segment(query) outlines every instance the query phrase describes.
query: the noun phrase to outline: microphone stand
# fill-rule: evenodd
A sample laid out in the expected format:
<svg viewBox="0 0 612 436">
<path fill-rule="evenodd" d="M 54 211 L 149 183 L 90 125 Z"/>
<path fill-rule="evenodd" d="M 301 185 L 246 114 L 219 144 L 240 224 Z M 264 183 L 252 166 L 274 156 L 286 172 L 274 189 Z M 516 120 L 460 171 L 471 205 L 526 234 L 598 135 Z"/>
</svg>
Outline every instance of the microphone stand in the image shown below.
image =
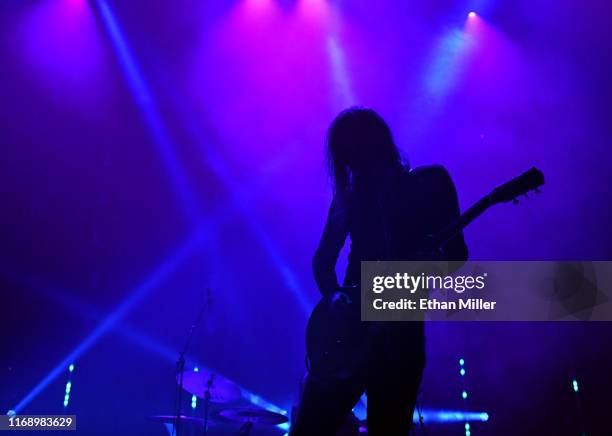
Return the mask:
<svg viewBox="0 0 612 436">
<path fill-rule="evenodd" d="M 213 379 L 214 375 L 207 381 L 207 385 L 205 393 L 204 404 L 204 433 L 203 431 L 204 436 L 208 435 L 209 406 L 210 406 L 211 395 L 210 390 L 212 386 L 213 382 Z"/>
<path fill-rule="evenodd" d="M 182 408 L 182 398 L 184 377 L 185 359 L 185 354 L 187 353 L 195 331 L 202 319 L 205 307 L 210 305 L 211 300 L 210 295 L 210 289 L 207 290 L 208 298 L 207 303 L 203 303 L 195 321 L 191 326 L 187 339 L 183 348 L 180 352 L 176 365 L 178 380 L 176 412 L 175 422 L 173 434 L 177 436 L 180 436 L 180 432 Z"/>
</svg>

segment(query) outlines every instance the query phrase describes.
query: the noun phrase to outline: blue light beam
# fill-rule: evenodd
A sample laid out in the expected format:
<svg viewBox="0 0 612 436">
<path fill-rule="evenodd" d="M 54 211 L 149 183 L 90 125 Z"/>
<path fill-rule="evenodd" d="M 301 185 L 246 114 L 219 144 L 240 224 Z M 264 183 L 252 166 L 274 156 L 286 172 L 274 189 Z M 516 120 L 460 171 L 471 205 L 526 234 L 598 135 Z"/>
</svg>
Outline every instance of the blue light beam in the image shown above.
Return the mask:
<svg viewBox="0 0 612 436">
<path fill-rule="evenodd" d="M 191 237 L 174 252 L 150 275 L 141 282 L 118 307 L 113 310 L 92 332 L 42 379 L 13 409 L 17 414 L 35 398 L 73 362 L 96 343 L 100 338 L 111 329 L 139 302 L 161 283 L 171 275 L 177 268 L 194 250 L 200 243 L 203 234 L 202 230 L 194 233 Z"/>
<path fill-rule="evenodd" d="M 184 110 L 174 95 L 168 95 L 169 99 L 173 102 L 175 111 L 183 122 L 186 131 L 194 142 L 199 144 L 203 160 L 222 184 L 228 195 L 228 209 L 230 209 L 243 219 L 249 230 L 268 257 L 281 279 L 297 300 L 307 317 L 315 303 L 306 293 L 297 275 L 288 263 L 277 244 L 272 240 L 263 225 L 255 218 L 249 205 L 249 194 L 247 189 L 239 184 L 221 155 L 212 147 L 202 143 L 199 137 L 203 136 L 200 130 L 201 123 L 195 121 L 192 114 Z M 256 192 L 254 185 L 251 192 Z"/>
<path fill-rule="evenodd" d="M 466 63 L 474 43 L 473 36 L 461 29 L 452 29 L 439 41 L 438 45 L 434 51 L 430 62 L 424 73 L 424 92 L 434 106 L 440 105 L 454 88 L 461 77 Z"/>
<path fill-rule="evenodd" d="M 4 271 L 1 271 L 23 285 L 34 289 L 53 301 L 89 320 L 99 321 L 103 320 L 101 313 L 97 308 L 76 298 L 74 292 L 70 293 L 51 286 L 43 285 L 40 281 L 30 277 L 26 278 Z M 119 320 L 117 322 L 109 326 L 109 330 L 118 334 L 123 338 L 162 359 L 169 362 L 174 362 L 178 354 L 177 350 L 162 343 L 139 329 L 130 326 Z M 252 404 L 270 411 L 288 415 L 288 411 L 259 396 L 236 383 L 240 387 L 243 398 Z M 199 372 L 201 368 L 209 372 L 217 373 L 217 372 L 187 358 L 186 365 L 194 368 L 194 372 Z M 68 367 L 69 373 L 74 372 L 74 363 Z M 288 428 L 287 424 L 278 426 L 281 429 Z M 192 399 L 192 407 L 198 403 Z"/>
<path fill-rule="evenodd" d="M 338 90 L 340 106 L 343 108 L 354 105 L 356 101 L 351 85 L 347 69 L 345 55 L 344 51 L 335 36 L 329 36 L 327 39 L 327 51 L 331 64 L 331 70 L 333 82 L 338 86 L 333 88 Z"/>
<path fill-rule="evenodd" d="M 200 214 L 194 194 L 188 182 L 183 169 L 175 152 L 176 147 L 171 138 L 156 105 L 154 96 L 149 88 L 145 79 L 137 64 L 125 37 L 122 32 L 112 11 L 106 0 L 96 0 L 97 8 L 102 22 L 110 38 L 113 47 L 118 57 L 121 69 L 138 106 L 142 113 L 152 139 L 167 170 L 179 198 L 183 211 L 192 224 L 197 223 Z"/>
</svg>

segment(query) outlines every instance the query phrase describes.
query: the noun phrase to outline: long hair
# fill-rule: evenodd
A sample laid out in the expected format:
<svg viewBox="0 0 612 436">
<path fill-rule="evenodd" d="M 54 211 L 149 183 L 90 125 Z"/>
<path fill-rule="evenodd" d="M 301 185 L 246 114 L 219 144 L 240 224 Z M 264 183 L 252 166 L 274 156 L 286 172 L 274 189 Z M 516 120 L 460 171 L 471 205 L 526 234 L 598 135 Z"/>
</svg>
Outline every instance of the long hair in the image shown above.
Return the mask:
<svg viewBox="0 0 612 436">
<path fill-rule="evenodd" d="M 333 121 L 328 130 L 326 138 L 326 156 L 329 173 L 333 184 L 334 192 L 341 192 L 351 188 L 356 190 L 365 189 L 375 189 L 380 178 L 384 178 L 400 173 L 404 167 L 400 153 L 394 141 L 389 127 L 382 117 L 371 109 L 359 107 L 351 107 L 341 112 Z"/>
</svg>

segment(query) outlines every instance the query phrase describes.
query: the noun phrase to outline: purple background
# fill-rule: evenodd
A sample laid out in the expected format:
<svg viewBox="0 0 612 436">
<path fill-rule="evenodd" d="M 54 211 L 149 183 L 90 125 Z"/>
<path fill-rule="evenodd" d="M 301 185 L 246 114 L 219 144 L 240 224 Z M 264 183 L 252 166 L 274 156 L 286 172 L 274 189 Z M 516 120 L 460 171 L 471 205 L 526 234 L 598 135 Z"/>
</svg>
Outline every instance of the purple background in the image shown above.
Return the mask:
<svg viewBox="0 0 612 436">
<path fill-rule="evenodd" d="M 373 107 L 389 122 L 396 140 L 413 166 L 440 163 L 452 174 L 464 209 L 497 185 L 534 165 L 545 173 L 547 183 L 541 196 L 491 210 L 465 231 L 472 260 L 610 260 L 612 251 L 610 80 L 612 57 L 611 3 L 607 1 L 362 1 L 286 0 L 194 1 L 43 0 L 2 2 L 0 6 L 0 191 L 1 291 L 0 406 L 3 412 L 15 406 L 110 314 L 116 314 L 78 356 L 69 409 L 92 434 L 155 432 L 146 415 L 173 412 L 173 365 L 208 286 L 213 302 L 205 325 L 197 331 L 189 356 L 287 411 L 295 400 L 304 354 L 303 334 L 308 313 L 319 297 L 310 272 L 310 259 L 319 239 L 331 195 L 323 160 L 323 136 L 337 112 L 353 103 Z M 579 378 L 584 409 L 593 428 L 602 432 L 608 418 L 612 329 L 606 324 L 507 324 L 429 325 L 428 358 L 422 401 L 425 408 L 488 411 L 490 422 L 472 425 L 475 432 L 564 430 L 573 427 L 576 407 L 570 379 Z M 63 370 L 22 411 L 61 414 L 67 371 Z M 467 359 L 469 402 L 460 399 L 459 356 Z M 462 422 L 437 429 L 460 435 Z M 480 16 L 465 19 L 472 8 Z"/>
</svg>

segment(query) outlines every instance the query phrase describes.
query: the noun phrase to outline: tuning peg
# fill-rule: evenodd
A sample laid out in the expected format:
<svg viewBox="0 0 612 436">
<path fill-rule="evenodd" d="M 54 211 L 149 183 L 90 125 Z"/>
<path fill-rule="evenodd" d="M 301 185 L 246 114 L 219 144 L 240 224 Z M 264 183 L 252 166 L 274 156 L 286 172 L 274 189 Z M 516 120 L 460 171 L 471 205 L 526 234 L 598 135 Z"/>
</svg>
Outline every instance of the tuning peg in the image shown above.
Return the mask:
<svg viewBox="0 0 612 436">
<path fill-rule="evenodd" d="M 517 204 L 519 204 L 519 200 L 515 198 L 515 199 L 512 200 L 512 203 L 516 205 Z"/>
</svg>

